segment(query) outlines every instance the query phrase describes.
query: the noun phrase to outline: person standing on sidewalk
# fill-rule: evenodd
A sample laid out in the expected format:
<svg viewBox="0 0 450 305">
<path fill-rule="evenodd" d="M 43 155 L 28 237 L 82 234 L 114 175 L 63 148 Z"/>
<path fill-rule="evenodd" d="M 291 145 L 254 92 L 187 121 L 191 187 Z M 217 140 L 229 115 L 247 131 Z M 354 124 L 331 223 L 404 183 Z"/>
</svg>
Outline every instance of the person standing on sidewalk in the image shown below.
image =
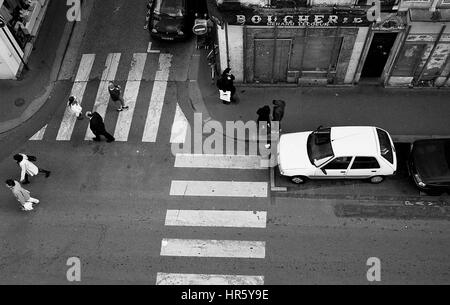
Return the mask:
<svg viewBox="0 0 450 305">
<path fill-rule="evenodd" d="M 271 122 L 270 115 L 271 111 L 270 106 L 266 105 L 257 110 L 257 116 L 258 114 L 257 123 L 258 132 L 259 136 L 264 135 L 264 131 L 266 133 L 265 135 L 267 138 L 268 143 L 264 145 L 268 150 L 271 146 L 270 142 L 271 128 Z M 263 122 L 262 126 L 260 126 L 260 122 Z"/>
<path fill-rule="evenodd" d="M 223 72 L 220 78 L 218 79 L 217 84 L 218 89 L 227 92 L 225 91 L 230 91 L 231 93 L 230 102 L 235 101 L 235 95 L 236 89 L 234 85 L 235 76 L 231 73 L 231 68 L 226 68 Z"/>
<path fill-rule="evenodd" d="M 41 169 L 40 169 L 34 164 L 30 161 L 30 159 L 34 161 L 36 161 L 36 157 L 32 156 L 28 156 L 25 154 L 18 154 L 14 155 L 13 159 L 17 162 L 21 169 L 21 174 L 20 183 L 26 184 L 30 184 L 29 177 L 30 176 L 35 176 L 39 174 L 40 173 L 45 174 L 46 178 L 50 177 L 51 172 L 47 170 Z"/>
<path fill-rule="evenodd" d="M 103 119 L 99 113 L 95 112 L 93 113 L 89 111 L 85 113 L 88 119 L 89 117 L 90 123 L 89 125 L 91 130 L 95 135 L 96 136 L 92 139 L 97 142 L 101 141 L 101 135 L 105 136 L 105 139 L 106 137 L 108 143 L 115 141 L 115 138 L 110 134 L 106 131 L 105 126 Z"/>
<path fill-rule="evenodd" d="M 82 112 L 82 108 L 77 99 L 75 96 L 71 96 L 69 97 L 68 106 L 72 113 L 76 116 L 78 120 L 83 120 Z"/>
<path fill-rule="evenodd" d="M 118 85 L 114 84 L 114 82 L 110 81 L 109 83 L 108 90 L 111 98 L 115 103 L 120 102 L 120 107 L 116 110 L 119 111 L 119 112 L 129 108 L 129 106 L 125 106 L 125 103 L 122 97 L 121 96 L 121 87 Z"/>
<path fill-rule="evenodd" d="M 281 122 L 284 116 L 286 104 L 285 101 L 281 100 L 273 100 L 273 106 L 274 104 L 273 111 L 273 116 L 272 114 L 273 121 L 277 121 L 279 124 L 279 130 L 281 133 Z"/>
<path fill-rule="evenodd" d="M 9 188 L 20 204 L 23 211 L 29 211 L 33 210 L 35 204 L 38 204 L 40 201 L 37 199 L 33 198 L 30 196 L 30 192 L 22 187 L 19 182 L 16 181 L 11 179 L 7 179 L 9 180 L 6 180 L 6 186 Z"/>
</svg>

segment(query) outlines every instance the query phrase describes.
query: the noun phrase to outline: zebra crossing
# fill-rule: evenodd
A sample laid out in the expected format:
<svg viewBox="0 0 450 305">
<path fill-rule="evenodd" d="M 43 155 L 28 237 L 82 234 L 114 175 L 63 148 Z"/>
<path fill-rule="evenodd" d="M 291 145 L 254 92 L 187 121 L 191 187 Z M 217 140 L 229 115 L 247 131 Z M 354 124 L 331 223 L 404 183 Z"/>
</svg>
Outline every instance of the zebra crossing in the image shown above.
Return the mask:
<svg viewBox="0 0 450 305">
<path fill-rule="evenodd" d="M 263 260 L 266 256 L 266 242 L 259 240 L 233 240 L 201 239 L 200 235 L 198 239 L 162 238 L 160 256 L 165 257 L 182 257 L 233 259 L 242 259 Z M 267 224 L 267 211 L 262 210 L 232 210 L 224 208 L 224 210 L 187 209 L 167 209 L 165 220 L 165 227 L 194 228 L 202 227 L 220 231 L 226 228 L 233 228 L 244 232 L 249 229 L 264 230 Z M 170 190 L 170 195 L 186 198 L 208 198 L 212 201 L 218 198 L 246 198 L 255 200 L 268 197 L 268 183 L 263 181 L 228 181 L 172 180 Z M 222 170 L 245 170 L 258 171 L 263 170 L 261 157 L 254 155 L 189 154 L 176 154 L 174 167 L 187 170 L 192 169 L 200 169 L 213 170 L 216 174 Z M 259 274 L 199 274 L 173 272 L 175 273 L 159 272 L 156 279 L 156 285 L 264 285 L 264 276 Z"/>
<path fill-rule="evenodd" d="M 94 101 L 86 99 L 87 86 L 96 78 L 93 68 L 98 61 L 103 62 L 101 58 L 95 54 L 83 54 L 81 58 L 70 94 L 76 96 L 84 111 L 97 111 L 106 121 L 109 116 L 118 116 L 114 119 L 115 127 L 107 126 L 107 130 L 113 134 L 117 142 L 128 142 L 130 135 L 130 131 L 133 120 L 137 114 L 136 110 L 145 68 L 149 63 L 149 57 L 158 57 L 158 67 L 155 72 L 150 99 L 145 98 L 142 102 L 146 114 L 145 123 L 142 127 L 140 140 L 144 143 L 155 143 L 158 138 L 158 134 L 167 91 L 172 64 L 172 55 L 167 53 L 155 52 L 149 48 L 151 52 L 143 53 L 133 53 L 131 63 L 125 65 L 123 53 L 111 53 L 107 55 L 97 89 Z M 50 124 L 57 125 L 56 141 L 64 142 L 71 141 L 77 124 L 85 126 L 86 130 L 84 137 L 84 141 L 91 141 L 94 136 L 87 123 L 78 120 L 67 107 L 61 117 L 56 117 L 29 139 L 32 141 L 53 140 L 46 137 Z M 111 105 L 108 89 L 109 82 L 117 79 L 119 69 L 127 66 L 128 74 L 123 91 L 123 97 L 128 109 L 117 114 L 108 110 L 109 103 Z M 187 120 L 180 106 L 176 102 L 176 108 L 173 112 L 174 119 L 172 125 L 170 143 L 184 143 L 189 125 Z M 88 105 L 93 105 L 91 109 Z"/>
</svg>

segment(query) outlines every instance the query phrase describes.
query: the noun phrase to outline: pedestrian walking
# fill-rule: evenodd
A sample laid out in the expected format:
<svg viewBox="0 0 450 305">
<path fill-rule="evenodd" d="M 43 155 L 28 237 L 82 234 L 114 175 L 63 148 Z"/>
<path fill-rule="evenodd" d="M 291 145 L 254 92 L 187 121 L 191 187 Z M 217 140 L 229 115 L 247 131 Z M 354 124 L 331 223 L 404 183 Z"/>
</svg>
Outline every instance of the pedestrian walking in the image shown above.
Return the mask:
<svg viewBox="0 0 450 305">
<path fill-rule="evenodd" d="M 257 110 L 257 116 L 258 114 L 257 122 L 257 126 L 259 133 L 259 135 L 266 133 L 268 142 L 265 146 L 267 149 L 271 147 L 270 141 L 271 129 L 271 122 L 270 115 L 271 111 L 270 106 L 266 105 Z M 264 124 L 260 124 L 261 121 Z M 260 131 L 260 127 L 262 128 Z"/>
<path fill-rule="evenodd" d="M 220 78 L 218 79 L 217 84 L 218 89 L 223 91 L 225 92 L 229 91 L 230 93 L 230 98 L 229 102 L 227 100 L 223 100 L 224 105 L 225 104 L 229 103 L 235 100 L 235 97 L 236 89 L 234 85 L 235 76 L 231 73 L 231 68 L 226 68 L 223 72 Z"/>
<path fill-rule="evenodd" d="M 273 121 L 277 121 L 279 125 L 279 130 L 281 133 L 281 122 L 284 116 L 286 104 L 286 102 L 282 100 L 273 100 L 273 105 L 274 105 L 273 109 L 273 113 L 272 115 Z"/>
<path fill-rule="evenodd" d="M 25 211 L 29 211 L 33 210 L 34 206 L 40 202 L 38 199 L 33 198 L 30 196 L 30 192 L 22 187 L 19 182 L 16 181 L 11 179 L 7 179 L 9 180 L 6 180 L 6 186 L 9 188 L 20 204 L 22 210 Z"/>
<path fill-rule="evenodd" d="M 75 96 L 70 96 L 68 102 L 68 106 L 71 112 L 76 116 L 78 120 L 83 120 L 82 109 L 82 108 L 77 99 Z"/>
<path fill-rule="evenodd" d="M 114 84 L 114 82 L 110 81 L 109 83 L 108 90 L 111 98 L 115 103 L 120 102 L 120 107 L 116 110 L 119 111 L 119 112 L 129 108 L 129 106 L 125 106 L 125 103 L 122 97 L 121 96 L 121 87 L 118 85 Z"/>
<path fill-rule="evenodd" d="M 115 138 L 110 134 L 106 131 L 105 126 L 103 119 L 99 113 L 95 112 L 91 112 L 90 111 L 86 112 L 87 119 L 89 117 L 90 123 L 89 125 L 92 132 L 93 132 L 95 136 L 93 139 L 95 141 L 101 141 L 101 137 L 99 136 L 103 135 L 106 138 L 108 143 L 115 141 Z"/>
<path fill-rule="evenodd" d="M 30 161 L 35 161 L 38 159 L 37 158 L 33 156 L 29 156 L 25 154 L 16 154 L 13 158 L 18 164 L 21 168 L 21 172 L 20 183 L 24 184 L 28 184 L 30 183 L 29 178 L 29 176 L 35 176 L 39 174 L 40 173 L 45 174 L 46 179 L 50 176 L 51 172 L 47 170 L 38 168 L 35 164 Z"/>
</svg>

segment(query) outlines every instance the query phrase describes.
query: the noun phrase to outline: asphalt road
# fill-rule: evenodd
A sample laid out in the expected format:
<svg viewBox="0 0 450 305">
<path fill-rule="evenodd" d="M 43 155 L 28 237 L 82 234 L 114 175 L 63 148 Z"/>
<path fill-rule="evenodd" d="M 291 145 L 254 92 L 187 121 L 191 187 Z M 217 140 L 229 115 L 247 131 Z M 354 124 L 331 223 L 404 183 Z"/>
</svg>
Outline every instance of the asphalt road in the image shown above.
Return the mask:
<svg viewBox="0 0 450 305">
<path fill-rule="evenodd" d="M 0 193 L 0 284 L 66 284 L 67 258 L 78 257 L 82 262 L 82 284 L 156 284 L 159 274 L 200 274 L 260 276 L 265 284 L 367 284 L 367 258 L 376 257 L 381 260 L 381 284 L 450 284 L 450 242 L 449 223 L 445 220 L 414 220 L 338 217 L 335 212 L 335 205 L 350 203 L 342 199 L 336 200 L 281 198 L 270 194 L 256 198 L 231 196 L 234 191 L 260 193 L 260 187 L 269 181 L 269 172 L 264 170 L 219 168 L 194 168 L 176 167 L 170 144 L 171 130 L 177 102 L 186 95 L 185 84 L 193 41 L 178 43 L 165 43 L 149 40 L 149 35 L 143 28 L 146 11 L 141 0 L 96 1 L 77 58 L 78 63 L 84 53 L 97 55 L 82 99 L 85 110 L 93 106 L 108 53 L 121 53 L 116 80 L 125 88 L 130 63 L 135 53 L 146 53 L 149 41 L 158 53 L 149 53 L 141 81 L 128 140 L 109 144 L 84 141 L 88 120 L 76 123 L 70 141 L 55 141 L 65 109 L 64 102 L 44 109 L 31 122 L 0 139 L 2 147 L 0 170 L 3 178 L 18 178 L 19 169 L 10 156 L 18 151 L 38 156 L 38 164 L 53 171 L 50 178 L 34 177 L 28 188 L 42 202 L 34 212 L 22 213 L 6 187 Z M 166 225 L 168 211 L 247 211 L 267 215 L 264 227 L 224 226 Z M 147 116 L 148 103 L 154 87 L 159 53 L 173 55 L 156 143 L 142 143 L 142 132 Z M 194 181 L 252 182 L 248 188 L 224 188 L 231 193 L 197 196 L 188 193 L 193 190 L 187 187 L 182 195 L 171 195 L 174 181 Z M 181 240 L 219 241 L 214 245 L 199 245 L 190 254 L 168 254 L 171 247 Z M 106 113 L 106 126 L 112 133 L 119 116 L 110 104 Z M 65 79 L 54 98 L 68 96 L 73 82 Z M 47 122 L 48 126 L 42 141 L 27 140 Z M 249 254 L 237 251 L 239 242 L 259 242 L 245 249 Z M 217 247 L 225 249 L 223 257 L 217 257 Z M 180 246 L 172 251 L 185 251 L 188 247 Z M 238 223 L 240 219 L 231 219 L 229 225 Z M 225 190 L 217 187 L 218 193 Z"/>
</svg>

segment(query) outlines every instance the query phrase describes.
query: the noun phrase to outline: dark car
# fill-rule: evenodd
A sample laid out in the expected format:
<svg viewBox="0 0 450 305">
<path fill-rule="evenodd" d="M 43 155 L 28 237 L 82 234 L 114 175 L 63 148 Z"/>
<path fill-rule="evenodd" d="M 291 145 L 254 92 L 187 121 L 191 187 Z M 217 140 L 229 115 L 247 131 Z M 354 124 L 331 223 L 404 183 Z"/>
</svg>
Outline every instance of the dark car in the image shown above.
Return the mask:
<svg viewBox="0 0 450 305">
<path fill-rule="evenodd" d="M 188 3 L 193 1 L 183 0 L 154 0 L 149 2 L 151 13 L 148 27 L 152 37 L 158 38 L 164 40 L 181 40 L 187 38 L 190 34 L 192 30 L 194 15 L 193 8 Z"/>
<path fill-rule="evenodd" d="M 430 195 L 439 195 L 445 192 L 450 193 L 450 139 L 431 139 L 427 140 L 421 140 L 415 141 L 412 145 L 408 166 L 409 173 L 419 189 Z"/>
</svg>

